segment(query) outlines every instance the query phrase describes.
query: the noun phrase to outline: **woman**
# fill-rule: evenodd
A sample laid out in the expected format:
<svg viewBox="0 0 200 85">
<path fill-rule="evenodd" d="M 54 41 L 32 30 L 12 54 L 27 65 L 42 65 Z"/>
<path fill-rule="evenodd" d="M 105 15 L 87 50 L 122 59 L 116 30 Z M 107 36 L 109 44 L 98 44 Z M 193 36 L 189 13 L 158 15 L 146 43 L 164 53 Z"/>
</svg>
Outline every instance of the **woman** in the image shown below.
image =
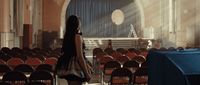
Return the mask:
<svg viewBox="0 0 200 85">
<path fill-rule="evenodd" d="M 67 19 L 66 26 L 66 31 L 64 37 L 62 48 L 62 51 L 65 58 L 66 56 L 66 62 L 70 62 L 70 59 L 73 57 L 77 57 L 77 62 L 81 63 L 79 64 L 83 72 L 85 77 L 84 79 L 72 74 L 70 75 L 65 76 L 65 78 L 68 82 L 68 85 L 82 85 L 82 82 L 87 81 L 89 81 L 91 78 L 89 72 L 88 73 L 86 62 L 83 55 L 82 48 L 82 37 L 80 31 L 80 22 L 77 16 L 73 15 L 72 15 Z M 68 65 L 70 64 L 68 63 L 67 63 Z"/>
</svg>

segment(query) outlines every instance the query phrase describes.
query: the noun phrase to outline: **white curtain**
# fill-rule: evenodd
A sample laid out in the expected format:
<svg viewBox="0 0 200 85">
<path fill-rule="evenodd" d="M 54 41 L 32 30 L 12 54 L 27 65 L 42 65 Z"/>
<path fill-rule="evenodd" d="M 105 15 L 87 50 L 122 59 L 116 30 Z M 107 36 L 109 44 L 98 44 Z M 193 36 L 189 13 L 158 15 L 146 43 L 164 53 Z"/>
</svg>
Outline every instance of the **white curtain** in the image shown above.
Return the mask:
<svg viewBox="0 0 200 85">
<path fill-rule="evenodd" d="M 128 37 L 128 34 L 131 28 L 130 24 L 133 24 L 135 29 L 139 36 L 141 33 L 141 23 L 139 11 L 135 4 L 134 0 L 92 0 L 71 0 L 71 1 L 69 4 L 67 11 L 67 16 L 72 15 L 76 15 L 80 17 L 81 21 L 81 28 L 84 37 Z M 124 13 L 124 17 L 125 17 L 124 21 L 121 25 L 117 25 L 112 22 L 111 17 L 112 12 L 117 9 L 119 9 Z"/>
</svg>

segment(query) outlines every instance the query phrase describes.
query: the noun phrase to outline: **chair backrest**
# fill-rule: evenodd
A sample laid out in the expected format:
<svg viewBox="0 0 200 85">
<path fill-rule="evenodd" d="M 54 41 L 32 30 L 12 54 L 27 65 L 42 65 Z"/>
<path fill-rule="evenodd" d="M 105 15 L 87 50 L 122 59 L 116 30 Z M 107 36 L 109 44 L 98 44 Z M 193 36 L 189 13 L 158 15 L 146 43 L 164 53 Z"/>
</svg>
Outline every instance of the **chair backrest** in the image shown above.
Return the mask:
<svg viewBox="0 0 200 85">
<path fill-rule="evenodd" d="M 6 73 L 3 75 L 3 76 L 2 80 L 6 82 L 12 82 L 13 83 L 15 81 L 21 81 L 19 83 L 25 84 L 26 82 L 27 84 L 27 77 L 25 76 L 26 75 L 21 72 L 17 71 L 11 71 Z"/>
<path fill-rule="evenodd" d="M 5 73 L 12 71 L 12 70 L 8 65 L 4 64 L 0 64 L 0 76 L 1 76 Z"/>
<path fill-rule="evenodd" d="M 17 65 L 24 64 L 24 61 L 22 59 L 18 58 L 12 58 L 7 61 L 7 65 L 12 66 L 10 67 L 15 68 Z"/>
<path fill-rule="evenodd" d="M 104 66 L 103 74 L 104 73 L 106 75 L 111 75 L 111 74 L 114 69 L 121 68 L 121 64 L 117 61 L 111 61 L 107 62 Z"/>
<path fill-rule="evenodd" d="M 4 53 L 0 53 L 0 59 L 1 59 L 7 62 L 10 58 L 11 60 L 11 56 Z M 0 50 L 0 52 L 1 52 L 1 51 Z"/>
<path fill-rule="evenodd" d="M 143 55 L 139 55 L 135 57 L 131 60 L 134 60 L 140 63 L 142 63 L 146 61 L 146 59 Z"/>
<path fill-rule="evenodd" d="M 158 50 L 161 51 L 167 51 L 167 48 L 163 47 L 162 47 Z"/>
<path fill-rule="evenodd" d="M 131 59 L 135 57 L 136 56 L 138 55 L 134 52 L 130 52 L 130 51 L 126 53 L 126 57 L 127 56 Z"/>
<path fill-rule="evenodd" d="M 51 65 L 47 64 L 40 64 L 40 65 L 36 67 L 36 71 L 44 71 L 53 72 L 53 67 Z"/>
<path fill-rule="evenodd" d="M 129 51 L 123 48 L 117 48 L 116 50 L 118 53 L 125 54 Z"/>
<path fill-rule="evenodd" d="M 24 62 L 27 64 L 33 67 L 34 68 L 35 68 L 39 65 L 43 63 L 42 62 L 40 59 L 36 58 L 29 58 Z"/>
<path fill-rule="evenodd" d="M 50 58 L 46 58 L 44 62 L 46 64 L 48 64 L 54 66 L 57 64 L 57 60 L 59 59 L 52 57 L 48 57 Z"/>
<path fill-rule="evenodd" d="M 33 72 L 34 71 L 33 67 L 27 64 L 21 64 L 17 66 L 14 68 L 14 71 L 18 71 L 22 72 L 26 74 L 26 73 L 29 74 Z"/>
<path fill-rule="evenodd" d="M 10 83 L 4 82 L 0 82 L 0 85 L 12 85 Z"/>
<path fill-rule="evenodd" d="M 36 54 L 28 57 L 36 58 L 40 59 L 42 61 L 46 60 L 45 59 L 44 55 L 40 54 Z"/>
<path fill-rule="evenodd" d="M 126 84 L 127 85 L 131 84 L 132 80 L 132 73 L 129 69 L 125 68 L 120 68 L 116 69 L 112 72 L 111 77 L 110 81 L 111 79 L 111 85 L 115 84 L 113 85 L 118 84 L 116 85 L 121 84 L 119 85 L 123 84 L 122 85 Z"/>
<path fill-rule="evenodd" d="M 182 47 L 177 47 L 177 50 L 184 50 L 184 48 Z"/>
<path fill-rule="evenodd" d="M 114 51 L 112 48 L 107 48 L 103 51 L 109 55 L 112 55 Z"/>
<path fill-rule="evenodd" d="M 53 54 L 46 55 L 45 58 L 53 58 L 51 57 L 56 58 L 58 59 L 59 57 L 59 55 L 52 53 Z"/>
<path fill-rule="evenodd" d="M 4 60 L 0 59 L 0 64 L 6 64 L 6 62 Z"/>
<path fill-rule="evenodd" d="M 140 65 L 142 66 L 140 67 L 147 68 L 148 64 L 146 60 L 145 62 L 144 62 Z"/>
<path fill-rule="evenodd" d="M 53 85 L 54 81 L 53 83 L 53 76 L 47 71 L 35 71 L 32 73 L 31 74 L 29 78 L 30 82 L 34 81 L 38 81 L 45 80 L 44 83 L 48 83 L 48 84 L 51 83 L 49 84 Z M 45 82 L 45 81 L 46 81 L 47 82 Z"/>
<path fill-rule="evenodd" d="M 145 68 L 142 67 L 140 68 L 138 68 L 134 74 L 133 84 L 137 83 L 136 80 L 137 77 L 146 77 L 144 76 L 148 77 L 148 73 L 147 68 L 143 67 Z M 149 80 L 146 80 L 146 84 L 147 82 Z"/>
<path fill-rule="evenodd" d="M 149 48 L 149 52 L 154 51 L 158 51 L 160 49 L 155 48 L 151 48 L 150 50 Z"/>
<path fill-rule="evenodd" d="M 176 48 L 172 47 L 169 47 L 168 50 L 171 51 L 176 51 Z"/>
<path fill-rule="evenodd" d="M 139 69 L 139 63 L 137 61 L 131 60 L 129 61 L 128 61 L 123 64 L 123 68 L 127 68 L 128 69 L 133 73 L 135 72 L 138 67 Z"/>
<path fill-rule="evenodd" d="M 148 74 L 148 68 L 144 67 L 140 67 L 142 68 L 137 69 L 135 73 L 133 74 L 136 76 L 147 76 Z"/>
<path fill-rule="evenodd" d="M 125 62 L 129 61 L 130 60 L 128 56 L 124 55 L 120 55 L 122 56 L 119 56 L 115 59 L 118 61 L 122 64 Z"/>
<path fill-rule="evenodd" d="M 4 64 L 0 64 L 0 70 L 1 68 L 0 73 L 4 73 L 7 72 L 12 71 L 12 67 L 11 69 L 8 65 Z"/>
<path fill-rule="evenodd" d="M 30 82 L 25 85 L 47 85 L 45 83 L 41 82 Z"/>
<path fill-rule="evenodd" d="M 94 48 L 93 51 L 93 56 L 96 56 L 98 54 L 103 52 L 104 51 L 100 48 Z"/>
<path fill-rule="evenodd" d="M 148 53 L 147 51 L 142 51 L 142 53 L 141 51 L 139 55 L 144 55 L 142 56 L 147 57 Z"/>
<path fill-rule="evenodd" d="M 4 47 L 0 50 L 7 54 L 9 54 L 10 50 L 11 52 L 10 48 L 6 47 Z"/>
<path fill-rule="evenodd" d="M 99 62 L 101 64 L 105 64 L 110 61 L 113 61 L 113 58 L 109 56 L 105 55 L 103 55 L 103 56 L 98 58 L 97 62 Z"/>
</svg>

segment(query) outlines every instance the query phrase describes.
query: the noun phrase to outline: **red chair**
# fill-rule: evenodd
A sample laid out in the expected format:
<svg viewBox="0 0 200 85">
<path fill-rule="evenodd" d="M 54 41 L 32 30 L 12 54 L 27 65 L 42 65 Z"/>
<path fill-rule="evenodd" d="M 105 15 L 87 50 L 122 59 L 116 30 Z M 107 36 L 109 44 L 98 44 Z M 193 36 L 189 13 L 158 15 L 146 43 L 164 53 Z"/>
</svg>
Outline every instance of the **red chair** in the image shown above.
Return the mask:
<svg viewBox="0 0 200 85">
<path fill-rule="evenodd" d="M 4 82 L 0 82 L 0 85 L 12 85 L 10 83 Z"/>
<path fill-rule="evenodd" d="M 20 58 L 12 58 L 7 61 L 7 65 L 13 67 L 11 68 L 15 68 L 17 65 L 24 64 L 24 61 Z"/>
<path fill-rule="evenodd" d="M 121 68 L 121 64 L 117 61 L 109 61 L 111 62 L 107 62 L 104 66 L 103 73 L 103 80 L 104 82 L 108 82 L 110 79 L 111 75 L 113 71 L 114 70 L 120 68 Z"/>
<path fill-rule="evenodd" d="M 40 81 L 46 84 L 47 85 L 53 85 L 55 82 L 53 77 L 50 72 L 46 71 L 36 71 L 32 73 L 31 74 L 29 78 L 30 83 L 31 82 L 35 82 L 36 80 L 36 82 Z"/>
<path fill-rule="evenodd" d="M 54 66 L 56 65 L 58 59 L 53 57 L 49 57 L 51 58 L 45 58 L 47 59 L 43 62 L 46 64 L 48 64 Z"/>
<path fill-rule="evenodd" d="M 24 62 L 27 64 L 33 67 L 34 68 L 35 68 L 39 65 L 43 63 L 42 62 L 40 59 L 36 58 L 29 58 Z"/>
<path fill-rule="evenodd" d="M 132 79 L 132 73 L 129 69 L 125 68 L 119 68 L 117 69 L 116 69 L 112 72 L 110 81 L 111 83 L 111 85 L 131 85 Z"/>
<path fill-rule="evenodd" d="M 138 68 L 134 74 L 133 83 L 133 85 L 136 84 L 144 84 L 144 85 L 148 83 L 148 73 L 147 68 L 139 68 L 139 70 Z"/>
<path fill-rule="evenodd" d="M 30 82 L 25 85 L 47 85 L 45 83 L 41 82 Z"/>
<path fill-rule="evenodd" d="M 116 52 L 111 48 L 107 48 L 103 51 L 109 55 L 112 55 L 114 53 L 112 52 Z"/>
<path fill-rule="evenodd" d="M 97 61 L 99 63 L 99 67 L 101 70 L 105 67 L 104 66 L 106 63 L 114 60 L 111 56 L 105 55 L 103 56 L 98 58 Z"/>
<path fill-rule="evenodd" d="M 34 73 L 34 71 L 33 67 L 27 64 L 21 64 L 17 66 L 13 69 L 15 71 L 19 71 L 24 73 L 26 75 L 30 75 L 33 71 Z"/>
<path fill-rule="evenodd" d="M 11 84 L 13 85 L 23 85 L 27 83 L 27 77 L 25 76 L 26 75 L 21 72 L 17 71 L 12 71 L 5 73 L 3 76 L 2 81 L 7 82 L 13 83 Z"/>
<path fill-rule="evenodd" d="M 144 55 L 142 56 L 147 57 L 148 54 L 149 53 L 144 51 L 139 54 L 140 55 Z"/>
<path fill-rule="evenodd" d="M 115 59 L 119 59 L 117 58 L 123 55 L 115 51 L 114 50 L 111 56 Z"/>
<path fill-rule="evenodd" d="M 140 64 L 146 61 L 146 59 L 143 55 L 139 55 L 135 57 L 131 60 L 134 60 L 140 63 Z"/>
<path fill-rule="evenodd" d="M 103 52 L 104 51 L 100 48 L 94 48 L 93 51 L 93 56 L 99 55 L 98 54 Z"/>
<path fill-rule="evenodd" d="M 4 64 L 0 64 L 0 78 L 2 78 L 3 75 L 8 72 L 12 71 L 12 70 L 8 65 Z M 1 80 L 2 79 L 0 79 L 0 80 Z"/>
<path fill-rule="evenodd" d="M 55 54 L 48 54 L 50 55 L 46 55 L 45 58 L 50 58 L 54 57 L 55 58 L 59 58 L 59 55 Z"/>
<path fill-rule="evenodd" d="M 127 56 L 131 59 L 135 57 L 136 56 L 138 55 L 134 52 L 127 52 L 126 55 Z"/>
<path fill-rule="evenodd" d="M 129 51 L 123 48 L 117 48 L 116 50 L 117 52 L 122 54 L 123 55 L 127 53 Z"/>
<path fill-rule="evenodd" d="M 53 67 L 51 65 L 47 64 L 41 64 L 37 66 L 36 71 L 44 71 L 53 72 Z"/>
<path fill-rule="evenodd" d="M 0 59 L 0 64 L 6 64 L 6 62 L 4 60 Z"/>
<path fill-rule="evenodd" d="M 127 55 L 122 55 L 120 56 L 119 56 L 115 59 L 118 61 L 122 64 L 125 62 L 129 61 L 130 60 L 129 57 L 125 56 Z"/>
<path fill-rule="evenodd" d="M 123 68 L 127 68 L 128 69 L 133 73 L 139 68 L 139 63 L 137 61 L 131 60 L 129 61 L 128 61 L 123 64 Z"/>
</svg>

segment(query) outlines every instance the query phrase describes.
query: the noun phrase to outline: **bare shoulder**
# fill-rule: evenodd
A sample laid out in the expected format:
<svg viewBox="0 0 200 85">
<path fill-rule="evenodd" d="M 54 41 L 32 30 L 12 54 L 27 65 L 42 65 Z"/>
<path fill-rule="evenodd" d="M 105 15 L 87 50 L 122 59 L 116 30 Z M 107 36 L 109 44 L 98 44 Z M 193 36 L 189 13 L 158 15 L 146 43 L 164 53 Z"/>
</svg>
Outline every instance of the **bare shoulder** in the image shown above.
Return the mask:
<svg viewBox="0 0 200 85">
<path fill-rule="evenodd" d="M 81 39 L 81 35 L 77 34 L 76 35 L 76 39 Z"/>
<path fill-rule="evenodd" d="M 76 40 L 80 42 L 82 41 L 82 36 L 78 34 L 76 34 Z"/>
</svg>

